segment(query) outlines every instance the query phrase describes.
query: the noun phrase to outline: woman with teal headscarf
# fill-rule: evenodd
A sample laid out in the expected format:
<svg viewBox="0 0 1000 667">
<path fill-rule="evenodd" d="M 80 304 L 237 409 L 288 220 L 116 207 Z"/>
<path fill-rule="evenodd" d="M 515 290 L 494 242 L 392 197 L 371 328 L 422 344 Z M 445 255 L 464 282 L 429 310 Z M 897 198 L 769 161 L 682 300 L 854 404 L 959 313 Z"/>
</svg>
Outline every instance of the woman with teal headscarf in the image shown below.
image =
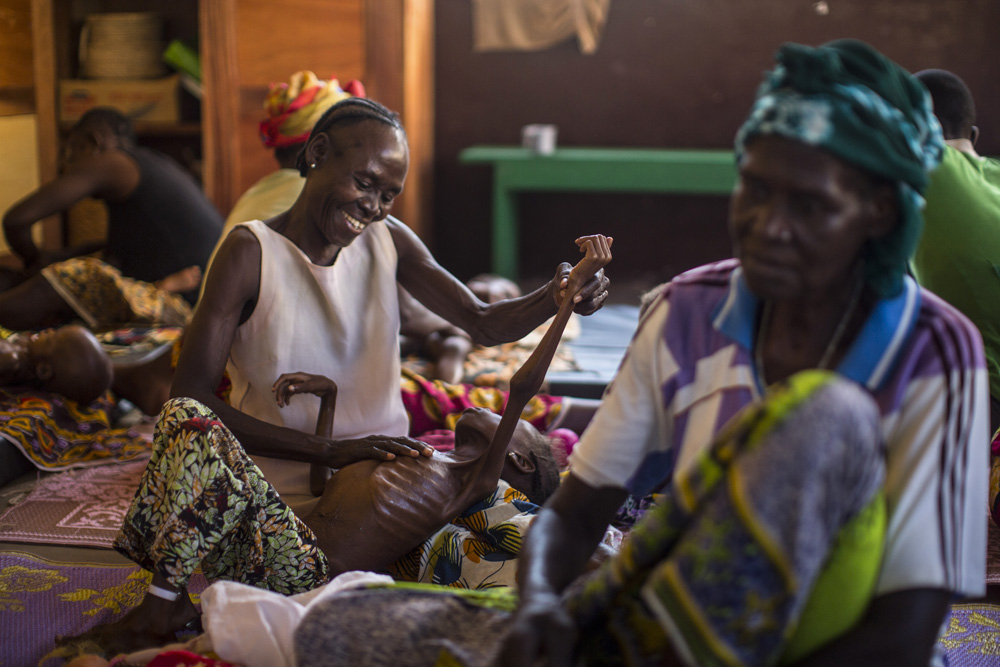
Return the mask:
<svg viewBox="0 0 1000 667">
<path fill-rule="evenodd" d="M 906 276 L 907 264 L 921 232 L 922 191 L 942 152 L 941 133 L 922 84 L 865 43 L 844 39 L 818 47 L 783 45 L 736 140 L 739 180 L 731 198 L 730 225 L 735 258 L 675 277 L 646 314 L 602 406 L 570 458 L 571 474 L 537 516 L 520 559 L 520 606 L 503 649 L 504 665 L 527 664 L 544 655 L 548 664 L 767 665 L 776 664 L 927 665 L 951 600 L 985 590 L 987 434 L 986 381 L 981 340 L 969 321 Z M 566 592 L 623 499 L 658 492 L 658 503 L 633 530 L 621 553 L 582 586 Z"/>
</svg>

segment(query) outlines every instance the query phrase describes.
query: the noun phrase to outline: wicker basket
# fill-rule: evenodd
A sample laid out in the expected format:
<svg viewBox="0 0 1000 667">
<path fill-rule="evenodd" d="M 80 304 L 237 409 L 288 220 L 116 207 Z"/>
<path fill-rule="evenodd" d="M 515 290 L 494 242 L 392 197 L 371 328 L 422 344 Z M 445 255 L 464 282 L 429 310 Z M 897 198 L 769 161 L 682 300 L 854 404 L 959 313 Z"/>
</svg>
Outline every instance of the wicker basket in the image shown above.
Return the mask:
<svg viewBox="0 0 1000 667">
<path fill-rule="evenodd" d="M 158 14 L 150 12 L 131 13 L 113 13 L 91 14 L 86 17 L 80 40 L 80 55 L 81 73 L 84 78 L 103 79 L 139 79 L 156 78 L 164 75 L 167 70 L 160 57 L 164 48 L 162 19 Z"/>
</svg>

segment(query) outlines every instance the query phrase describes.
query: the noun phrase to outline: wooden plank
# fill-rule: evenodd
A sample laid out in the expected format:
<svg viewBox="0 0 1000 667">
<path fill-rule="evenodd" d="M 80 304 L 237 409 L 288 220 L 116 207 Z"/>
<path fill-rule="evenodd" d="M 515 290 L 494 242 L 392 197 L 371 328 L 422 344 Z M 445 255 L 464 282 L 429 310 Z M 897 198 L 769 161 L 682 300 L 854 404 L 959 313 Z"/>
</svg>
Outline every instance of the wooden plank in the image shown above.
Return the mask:
<svg viewBox="0 0 1000 667">
<path fill-rule="evenodd" d="M 526 148 L 502 146 L 474 146 L 460 153 L 460 162 L 494 164 L 494 179 L 505 191 L 526 190 L 559 191 L 617 191 L 701 194 L 729 194 L 736 180 L 737 172 L 733 152 L 726 150 L 599 148 L 562 148 L 549 155 L 536 155 Z"/>
<path fill-rule="evenodd" d="M 404 105 L 403 90 L 403 78 L 404 0 L 382 0 L 365 4 L 364 31 L 366 40 L 365 57 L 365 83 L 368 96 L 389 108 L 402 114 Z"/>
<path fill-rule="evenodd" d="M 236 19 L 236 0 L 203 0 L 199 6 L 200 40 L 205 47 L 201 49 L 204 101 L 202 107 L 203 145 L 203 185 L 207 196 L 224 215 L 228 211 L 241 193 L 239 169 L 239 142 L 234 129 L 238 125 L 239 107 Z"/>
<path fill-rule="evenodd" d="M 31 114 L 35 112 L 35 95 L 34 86 L 0 86 L 0 116 Z"/>
<path fill-rule="evenodd" d="M 404 75 L 403 79 L 404 121 L 410 143 L 410 165 L 407 189 L 410 193 L 405 218 L 417 234 L 429 245 L 433 245 L 432 225 L 433 213 L 434 120 L 434 0 L 407 0 L 404 9 L 403 59 Z"/>
<path fill-rule="evenodd" d="M 31 13 L 35 89 L 35 105 L 37 117 L 38 169 L 39 183 L 47 183 L 58 175 L 59 135 L 57 119 L 57 89 L 58 73 L 56 67 L 56 55 L 54 47 L 57 33 L 54 22 L 54 9 L 52 0 L 32 0 Z M 61 216 L 52 216 L 42 221 L 42 247 L 46 249 L 56 249 L 64 246 L 64 236 Z"/>
<path fill-rule="evenodd" d="M 366 63 L 366 85 L 370 97 L 399 113 L 409 136 L 410 148 L 410 168 L 405 189 L 393 208 L 393 214 L 405 222 L 428 243 L 431 238 L 430 216 L 433 191 L 433 0 L 386 0 L 365 4 Z"/>
<path fill-rule="evenodd" d="M 0 39 L 0 114 L 6 115 L 12 113 L 31 113 L 34 107 L 33 92 L 34 81 L 33 64 L 33 48 L 31 26 L 31 0 L 0 0 L 0 27 L 3 31 L 3 39 Z M 23 110 L 26 102 L 28 110 Z"/>
<path fill-rule="evenodd" d="M 293 72 L 305 69 L 313 70 L 320 78 L 362 79 L 364 73 L 363 36 L 360 28 L 363 24 L 363 0 L 283 0 L 279 5 L 270 0 L 240 0 L 237 13 L 239 83 L 241 87 L 267 87 L 271 82 L 286 81 Z"/>
</svg>

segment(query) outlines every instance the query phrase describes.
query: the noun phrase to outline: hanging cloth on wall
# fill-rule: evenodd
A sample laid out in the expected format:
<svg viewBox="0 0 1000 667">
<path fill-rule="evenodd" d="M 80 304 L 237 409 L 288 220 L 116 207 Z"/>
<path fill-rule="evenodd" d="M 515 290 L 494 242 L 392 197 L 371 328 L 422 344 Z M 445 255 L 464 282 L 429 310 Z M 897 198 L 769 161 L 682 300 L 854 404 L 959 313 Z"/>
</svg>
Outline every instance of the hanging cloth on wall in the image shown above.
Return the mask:
<svg viewBox="0 0 1000 667">
<path fill-rule="evenodd" d="M 474 50 L 479 51 L 504 50 L 536 50 L 545 49 L 575 36 L 583 53 L 591 54 L 596 51 L 607 16 L 610 0 L 473 0 Z"/>
</svg>

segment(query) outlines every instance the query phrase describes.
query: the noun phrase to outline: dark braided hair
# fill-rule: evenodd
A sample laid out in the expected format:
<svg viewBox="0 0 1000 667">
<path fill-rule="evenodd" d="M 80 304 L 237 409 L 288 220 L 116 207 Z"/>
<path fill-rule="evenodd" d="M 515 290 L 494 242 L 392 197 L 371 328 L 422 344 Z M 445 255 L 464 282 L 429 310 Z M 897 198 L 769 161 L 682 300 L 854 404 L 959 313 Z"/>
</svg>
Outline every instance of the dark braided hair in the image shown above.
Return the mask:
<svg viewBox="0 0 1000 667">
<path fill-rule="evenodd" d="M 321 133 L 327 132 L 334 126 L 343 126 L 357 123 L 367 120 L 374 120 L 388 125 L 401 131 L 405 135 L 405 131 L 396 112 L 391 111 L 381 104 L 371 99 L 358 97 L 349 97 L 330 107 L 319 119 L 314 126 L 305 145 L 298 155 L 296 162 L 296 167 L 304 178 L 308 172 L 308 166 L 305 151 L 305 146 Z"/>
<path fill-rule="evenodd" d="M 971 92 L 963 80 L 951 72 L 939 69 L 929 69 L 917 72 L 914 76 L 926 87 L 932 98 L 933 112 L 940 122 L 945 139 L 966 139 L 971 137 L 976 115 L 974 102 Z"/>
<path fill-rule="evenodd" d="M 84 113 L 71 129 L 70 133 L 84 131 L 90 129 L 104 128 L 112 132 L 123 146 L 132 146 L 135 142 L 135 135 L 131 120 L 116 109 L 111 107 L 96 107 Z"/>
</svg>

